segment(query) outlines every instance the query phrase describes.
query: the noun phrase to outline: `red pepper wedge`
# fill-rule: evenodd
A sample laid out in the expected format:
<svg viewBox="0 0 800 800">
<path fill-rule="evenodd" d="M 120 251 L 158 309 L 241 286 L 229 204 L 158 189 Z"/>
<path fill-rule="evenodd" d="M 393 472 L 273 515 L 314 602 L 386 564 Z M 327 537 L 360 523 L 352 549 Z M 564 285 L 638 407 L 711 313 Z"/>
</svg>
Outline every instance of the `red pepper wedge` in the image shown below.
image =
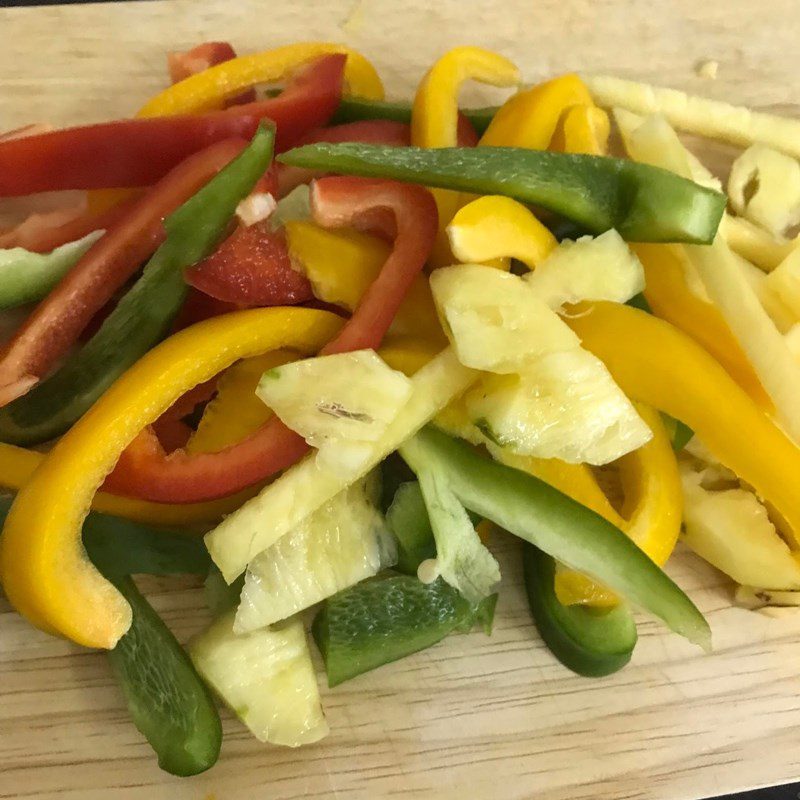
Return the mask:
<svg viewBox="0 0 800 800">
<path fill-rule="evenodd" d="M 65 129 L 0 142 L 0 196 L 16 196 L 51 190 L 108 188 L 151 185 L 193 153 L 219 141 L 235 137 L 251 139 L 263 119 L 271 119 L 277 126 L 276 150 L 287 149 L 307 131 L 325 124 L 337 107 L 342 89 L 346 55 L 334 54 L 318 59 L 297 75 L 280 95 L 265 100 L 207 113 L 131 119 Z"/>
<path fill-rule="evenodd" d="M 414 185 L 347 177 L 321 178 L 312 185 L 311 201 L 314 221 L 327 227 L 351 226 L 394 238 L 394 246 L 379 275 L 363 296 L 353 315 L 340 332 L 322 351 L 327 354 L 378 346 L 416 275 L 422 270 L 435 240 L 438 223 L 435 203 L 427 189 Z M 173 503 L 188 503 L 201 498 L 223 497 L 265 479 L 299 460 L 309 449 L 305 441 L 273 417 L 262 428 L 239 443 L 216 453 L 187 454 L 184 449 L 166 454 L 151 428 L 144 429 L 122 455 L 105 485 L 131 496 L 166 499 Z"/>
<path fill-rule="evenodd" d="M 95 243 L 46 298 L 41 302 L 8 344 L 0 357 L 0 407 L 23 395 L 39 381 L 69 349 L 95 314 L 105 306 L 114 294 L 164 240 L 163 219 L 191 196 L 246 146 L 245 140 L 227 140 L 195 154 L 176 167 L 144 196 Z"/>
<path fill-rule="evenodd" d="M 293 305 L 310 300 L 313 296 L 311 285 L 305 275 L 293 268 L 289 255 L 285 237 L 282 231 L 272 232 L 266 222 L 259 222 L 249 226 L 240 226 L 211 255 L 185 271 L 185 280 L 193 287 L 216 299 L 246 307 L 261 307 L 279 305 Z"/>
</svg>

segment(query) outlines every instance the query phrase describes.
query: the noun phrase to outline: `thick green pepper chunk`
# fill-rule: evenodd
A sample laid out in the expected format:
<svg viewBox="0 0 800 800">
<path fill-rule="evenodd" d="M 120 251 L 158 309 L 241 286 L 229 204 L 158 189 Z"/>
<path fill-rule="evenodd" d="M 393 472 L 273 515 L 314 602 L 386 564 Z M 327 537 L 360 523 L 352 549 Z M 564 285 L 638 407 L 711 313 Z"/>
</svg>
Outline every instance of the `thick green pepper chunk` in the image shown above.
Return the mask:
<svg viewBox="0 0 800 800">
<path fill-rule="evenodd" d="M 558 600 L 554 592 L 555 561 L 548 555 L 531 544 L 525 543 L 523 559 L 526 591 L 534 620 L 542 638 L 558 660 L 577 674 L 589 677 L 601 677 L 618 671 L 628 663 L 637 641 L 637 630 L 631 613 L 627 605 L 619 605 L 611 609 L 594 609 L 578 605 L 565 607 Z"/>
<path fill-rule="evenodd" d="M 441 148 L 391 147 L 351 143 L 339 144 L 319 143 L 297 148 L 279 156 L 278 160 L 291 165 L 334 173 L 386 178 L 478 194 L 500 194 L 562 214 L 595 234 L 614 228 L 628 241 L 710 243 L 715 235 L 726 204 L 725 195 L 658 168 L 621 159 L 505 147 Z"/>
<path fill-rule="evenodd" d="M 185 299 L 188 289 L 182 270 L 210 253 L 223 235 L 237 205 L 268 167 L 272 158 L 274 135 L 273 129 L 262 128 L 243 152 L 165 220 L 166 238 L 147 264 L 140 278 L 123 297 L 95 335 L 53 374 L 34 387 L 29 393 L 0 409 L 0 441 L 21 445 L 29 445 L 49 440 L 65 432 L 104 392 L 122 373 L 165 336 Z"/>
</svg>

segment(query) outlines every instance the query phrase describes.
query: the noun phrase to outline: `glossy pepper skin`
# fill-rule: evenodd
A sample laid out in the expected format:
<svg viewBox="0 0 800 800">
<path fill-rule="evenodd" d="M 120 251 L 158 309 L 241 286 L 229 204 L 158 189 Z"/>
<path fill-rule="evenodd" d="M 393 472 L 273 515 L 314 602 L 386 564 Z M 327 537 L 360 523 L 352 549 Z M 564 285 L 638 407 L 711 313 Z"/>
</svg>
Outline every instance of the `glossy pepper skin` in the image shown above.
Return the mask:
<svg viewBox="0 0 800 800">
<path fill-rule="evenodd" d="M 394 239 L 394 245 L 380 273 L 363 295 L 353 315 L 334 339 L 325 345 L 321 353 L 328 354 L 366 348 L 377 348 L 429 254 L 436 231 L 436 209 L 430 194 L 424 188 L 383 181 L 367 181 L 344 177 L 331 177 L 318 180 L 312 188 L 312 215 L 324 227 L 353 227 L 376 231 Z M 125 494 L 171 502 L 196 502 L 224 496 L 263 480 L 298 461 L 308 450 L 308 446 L 300 436 L 287 428 L 276 418 L 241 442 L 220 452 L 189 455 L 183 451 L 166 454 L 151 430 L 144 430 L 123 454 L 107 485 Z"/>
<path fill-rule="evenodd" d="M 479 194 L 499 194 L 549 209 L 580 223 L 590 232 L 600 233 L 614 227 L 629 241 L 678 241 L 704 244 L 712 241 L 725 207 L 725 197 L 720 193 L 700 186 L 664 170 L 625 160 L 587 155 L 557 153 L 508 147 L 444 148 L 437 149 L 393 148 L 354 144 L 318 144 L 304 146 L 280 155 L 278 160 L 291 165 L 355 175 L 389 178 Z"/>
<path fill-rule="evenodd" d="M 618 592 L 633 604 L 659 617 L 675 632 L 706 648 L 710 647 L 710 631 L 703 617 L 685 594 L 621 531 L 602 517 L 535 477 L 481 456 L 469 445 L 429 426 L 399 448 L 400 454 L 414 471 L 433 469 L 439 470 L 463 506 L 545 551 L 554 558 L 582 572 Z"/>
<path fill-rule="evenodd" d="M 163 178 L 143 197 L 128 205 L 125 213 L 113 222 L 103 237 L 95 243 L 59 284 L 33 311 L 5 348 L 0 359 L 0 407 L 24 394 L 52 369 L 64 357 L 93 318 L 107 305 L 114 295 L 165 240 L 164 219 L 184 203 L 245 148 L 245 140 L 230 140 L 216 145 L 187 159 Z"/>
<path fill-rule="evenodd" d="M 251 138 L 264 120 L 272 120 L 277 128 L 277 147 L 289 147 L 307 131 L 325 124 L 337 106 L 341 91 L 345 56 L 331 55 L 324 57 L 303 72 L 279 96 L 221 111 L 165 117 L 138 118 L 66 129 L 0 142 L 0 196 L 14 196 L 52 190 L 147 186 L 155 182 L 190 155 L 219 141 L 231 138 Z"/>
<path fill-rule="evenodd" d="M 792 548 L 800 548 L 800 507 L 794 477 L 800 473 L 800 450 L 756 404 L 713 357 L 690 337 L 662 320 L 629 306 L 600 302 L 582 307 L 583 314 L 565 320 L 581 339 L 583 345 L 605 363 L 617 384 L 630 398 L 650 405 L 681 421 L 694 431 L 717 458 L 753 489 L 785 521 Z"/>
<path fill-rule="evenodd" d="M 602 677 L 620 670 L 629 662 L 637 640 L 636 628 L 630 609 L 625 605 L 619 605 L 610 610 L 596 611 L 580 606 L 565 606 L 560 603 L 554 591 L 556 564 L 550 556 L 529 543 L 525 543 L 523 553 L 524 577 L 529 604 L 537 627 L 544 641 L 559 661 L 574 672 L 587 677 Z"/>
<path fill-rule="evenodd" d="M 96 404 L 61 438 L 18 494 L 7 519 L 0 543 L 0 575 L 8 600 L 35 626 L 71 639 L 84 646 L 111 649 L 130 626 L 131 610 L 125 598 L 88 562 L 80 542 L 81 528 L 93 496 L 128 444 L 190 388 L 213 377 L 236 361 L 286 346 L 310 355 L 332 338 L 341 325 L 339 318 L 327 312 L 298 308 L 244 310 L 208 320 L 181 331 L 151 350 L 109 388 Z"/>
<path fill-rule="evenodd" d="M 187 294 L 183 269 L 206 255 L 216 246 L 241 199 L 246 196 L 267 168 L 272 158 L 273 133 L 263 128 L 240 155 L 164 221 L 166 239 L 147 264 L 140 278 L 123 297 L 92 339 L 57 370 L 23 397 L 0 409 L 0 439 L 10 443 L 23 445 L 46 441 L 60 435 L 82 415 L 111 383 L 167 333 Z"/>
</svg>

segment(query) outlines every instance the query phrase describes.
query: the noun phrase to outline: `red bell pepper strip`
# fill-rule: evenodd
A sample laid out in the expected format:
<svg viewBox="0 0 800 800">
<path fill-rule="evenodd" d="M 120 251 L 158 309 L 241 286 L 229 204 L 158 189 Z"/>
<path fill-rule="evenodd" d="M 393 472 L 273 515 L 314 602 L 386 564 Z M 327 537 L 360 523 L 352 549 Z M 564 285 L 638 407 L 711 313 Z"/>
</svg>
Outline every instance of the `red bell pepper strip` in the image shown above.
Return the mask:
<svg viewBox="0 0 800 800">
<path fill-rule="evenodd" d="M 216 65 L 236 58 L 236 53 L 230 42 L 204 42 L 185 52 L 170 52 L 167 56 L 167 61 L 170 78 L 173 84 Z M 226 102 L 226 107 L 254 102 L 256 98 L 255 90 L 251 88 Z"/>
<path fill-rule="evenodd" d="M 80 239 L 95 230 L 108 230 L 120 220 L 131 208 L 133 204 L 132 200 L 98 213 L 84 212 L 78 211 L 71 214 L 63 211 L 40 214 L 35 212 L 14 228 L 0 235 L 0 248 L 21 247 L 32 252 L 47 253 L 64 244 Z"/>
<path fill-rule="evenodd" d="M 285 237 L 282 231 L 273 232 L 265 222 L 259 222 L 247 227 L 241 226 L 221 244 L 215 252 L 202 261 L 185 271 L 185 280 L 193 287 L 216 299 L 248 307 L 283 305 L 293 305 L 312 299 L 313 293 L 309 281 L 302 273 L 294 269 L 290 260 Z"/>
<path fill-rule="evenodd" d="M 378 277 L 363 296 L 353 315 L 340 332 L 322 351 L 327 354 L 378 346 L 411 284 L 427 260 L 436 235 L 438 222 L 435 204 L 429 192 L 422 187 L 387 181 L 375 181 L 349 177 L 330 177 L 315 181 L 311 196 L 313 217 L 319 224 L 330 227 L 350 226 L 394 237 L 394 247 Z M 265 479 L 299 460 L 309 449 L 301 437 L 287 428 L 276 418 L 271 418 L 262 428 L 239 443 L 218 452 L 189 455 L 182 449 L 167 455 L 151 428 L 145 429 L 124 452 L 105 485 L 131 496 L 166 499 L 174 503 L 188 503 L 201 498 L 223 497 Z"/>
<path fill-rule="evenodd" d="M 221 140 L 237 137 L 251 139 L 263 119 L 271 119 L 277 126 L 276 150 L 287 149 L 309 130 L 325 124 L 337 107 L 342 88 L 345 54 L 335 54 L 320 58 L 296 76 L 280 95 L 265 100 L 209 113 L 132 119 L 66 129 L 0 142 L 0 196 L 14 196 L 52 190 L 75 189 L 95 189 L 130 186 L 145 186 L 154 183 L 191 154 Z"/>
<path fill-rule="evenodd" d="M 244 140 L 227 140 L 195 154 L 175 168 L 143 197 L 94 244 L 58 285 L 36 308 L 7 346 L 0 358 L 0 407 L 24 394 L 43 377 L 68 350 L 92 318 L 164 240 L 163 219 L 191 196 L 246 146 Z"/>
</svg>

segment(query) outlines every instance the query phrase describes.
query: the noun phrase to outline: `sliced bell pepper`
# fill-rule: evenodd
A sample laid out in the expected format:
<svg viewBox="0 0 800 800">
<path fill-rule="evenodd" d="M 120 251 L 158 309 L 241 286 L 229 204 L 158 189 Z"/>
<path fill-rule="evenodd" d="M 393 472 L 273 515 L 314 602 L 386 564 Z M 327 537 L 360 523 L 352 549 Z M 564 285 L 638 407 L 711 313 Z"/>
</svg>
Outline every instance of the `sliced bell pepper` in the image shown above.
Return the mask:
<svg viewBox="0 0 800 800">
<path fill-rule="evenodd" d="M 496 146 L 519 147 L 544 151 L 549 146 L 563 113 L 571 107 L 577 105 L 592 106 L 593 102 L 588 90 L 577 75 L 567 74 L 525 90 L 511 97 L 496 113 L 480 141 L 480 146 Z"/>
<path fill-rule="evenodd" d="M 297 304 L 310 300 L 313 296 L 310 283 L 306 277 L 292 267 L 284 234 L 271 231 L 267 223 L 261 222 L 248 226 L 241 226 L 222 243 L 219 248 L 197 264 L 188 268 L 184 274 L 186 282 L 197 289 L 219 300 L 247 307 Z"/>
<path fill-rule="evenodd" d="M 772 403 L 744 352 L 717 308 L 711 303 L 692 292 L 685 279 L 685 268 L 681 254 L 677 249 L 661 245 L 637 244 L 633 248 L 645 271 L 646 283 L 644 294 L 653 312 L 690 336 L 707 350 L 718 361 L 757 404 L 767 412 L 772 411 Z"/>
<path fill-rule="evenodd" d="M 201 43 L 188 51 L 182 52 L 177 51 L 168 53 L 167 62 L 171 83 L 175 84 L 191 76 L 202 72 L 218 64 L 229 61 L 237 57 L 234 49 L 230 43 L 221 41 L 214 41 Z M 226 106 L 249 103 L 256 100 L 255 90 L 251 87 L 227 101 Z"/>
<path fill-rule="evenodd" d="M 794 476 L 800 473 L 800 449 L 778 428 L 710 354 L 686 335 L 658 318 L 628 306 L 602 302 L 586 307 L 580 316 L 571 316 L 566 321 L 582 340 L 583 345 L 605 363 L 617 383 L 629 397 L 653 406 L 688 425 L 707 446 L 718 460 L 732 470 L 777 512 L 787 525 L 787 534 L 796 548 L 800 546 L 800 506 L 794 484 Z"/>
<path fill-rule="evenodd" d="M 255 487 L 234 495 L 205 503 L 189 504 L 162 504 L 101 492 L 97 492 L 92 501 L 92 510 L 146 524 L 161 526 L 194 526 L 216 522 L 225 515 L 239 507 L 256 492 Z M 0 487 L 6 490 L 20 491 L 47 456 L 36 451 L 0 443 Z"/>
<path fill-rule="evenodd" d="M 436 231 L 435 204 L 427 190 L 384 181 L 366 181 L 350 178 L 331 177 L 318 180 L 313 186 L 311 200 L 313 217 L 320 225 L 332 227 L 353 226 L 376 230 L 394 238 L 394 246 L 379 275 L 365 293 L 353 315 L 336 338 L 321 351 L 326 354 L 378 347 L 404 298 L 428 257 Z M 303 439 L 287 428 L 276 418 L 246 440 L 219 453 L 188 455 L 182 450 L 166 455 L 152 431 L 145 429 L 122 455 L 106 486 L 130 495 L 173 502 L 193 502 L 224 496 L 265 479 L 299 460 L 308 449 Z"/>
<path fill-rule="evenodd" d="M 335 109 L 341 92 L 344 56 L 332 55 L 320 59 L 295 78 L 279 96 L 222 111 L 166 117 L 130 119 L 54 131 L 40 135 L 0 142 L 0 196 L 12 196 L 52 190 L 102 188 L 151 185 L 192 154 L 216 142 L 234 137 L 251 138 L 265 118 L 277 125 L 277 147 L 288 147 L 307 131 L 325 124 Z"/>
<path fill-rule="evenodd" d="M 0 309 L 7 309 L 36 301 L 47 295 L 65 274 L 76 264 L 89 248 L 102 235 L 103 231 L 95 231 L 80 239 L 63 245 L 46 254 L 35 253 L 18 247 L 0 250 Z"/>
<path fill-rule="evenodd" d="M 163 220 L 190 197 L 242 150 L 246 142 L 236 140 L 219 143 L 179 165 L 128 210 L 86 254 L 44 301 L 39 305 L 16 333 L 0 357 L 0 407 L 27 391 L 49 372 L 68 351 L 84 328 L 164 240 L 165 232 Z"/>
<path fill-rule="evenodd" d="M 335 124 L 346 123 L 363 120 L 390 120 L 401 123 L 410 124 L 412 115 L 412 109 L 411 105 L 401 102 L 370 100 L 363 98 L 346 96 L 341 99 L 339 106 L 330 121 Z M 459 141 L 461 141 L 463 120 L 467 121 L 479 136 L 486 130 L 498 107 L 493 106 L 481 108 L 461 109 L 459 113 Z"/>
<path fill-rule="evenodd" d="M 68 357 L 60 368 L 25 395 L 0 410 L 0 439 L 14 444 L 26 444 L 47 441 L 62 433 L 81 416 L 114 380 L 167 333 L 186 296 L 187 289 L 182 270 L 207 254 L 219 241 L 241 199 L 248 194 L 271 161 L 273 138 L 272 131 L 263 128 L 237 157 L 164 221 L 165 240 L 148 263 L 138 281 L 120 301 L 93 338 L 76 353 Z"/>
<path fill-rule="evenodd" d="M 579 104 L 568 108 L 564 114 L 561 125 L 557 130 L 551 141 L 551 149 L 570 153 L 578 153 L 594 155 L 606 155 L 610 133 L 610 122 L 607 113 L 596 106 Z"/>
<path fill-rule="evenodd" d="M 575 673 L 589 677 L 601 677 L 618 671 L 629 662 L 637 640 L 637 632 L 630 609 L 624 605 L 605 611 L 562 605 L 554 590 L 554 581 L 557 576 L 555 560 L 533 545 L 525 543 L 523 554 L 525 585 L 530 607 L 537 627 L 543 639 L 556 658 Z"/>
<path fill-rule="evenodd" d="M 356 144 L 316 144 L 301 147 L 279 156 L 277 160 L 291 165 L 348 174 L 387 178 L 481 194 L 500 194 L 555 211 L 585 226 L 590 232 L 599 233 L 614 227 L 628 241 L 681 241 L 708 243 L 713 239 L 725 206 L 725 196 L 658 168 L 614 158 L 556 153 L 508 147 L 448 148 L 437 149 L 393 148 Z"/>
<path fill-rule="evenodd" d="M 445 476 L 450 489 L 465 507 L 545 551 L 553 557 L 619 592 L 632 603 L 662 619 L 668 627 L 706 649 L 710 648 L 710 630 L 702 615 L 683 592 L 623 533 L 602 517 L 531 475 L 512 469 L 480 455 L 468 444 L 451 438 L 429 426 L 400 447 L 400 453 L 414 471 L 435 469 Z"/>
<path fill-rule="evenodd" d="M 211 378 L 235 361 L 286 346 L 308 354 L 315 351 L 337 331 L 341 320 L 328 312 L 297 308 L 247 310 L 212 319 L 180 332 L 149 352 L 115 383 L 77 424 L 57 443 L 15 499 L 0 541 L 0 573 L 5 592 L 12 604 L 36 626 L 91 647 L 112 648 L 130 626 L 131 614 L 127 601 L 88 563 L 80 543 L 81 527 L 94 494 L 126 446 L 188 389 Z"/>
<path fill-rule="evenodd" d="M 369 61 L 356 51 L 343 45 L 318 42 L 293 44 L 226 61 L 189 77 L 165 90 L 146 103 L 137 114 L 142 117 L 149 117 L 182 114 L 192 114 L 221 108 L 226 100 L 243 90 L 258 84 L 274 83 L 282 80 L 298 66 L 330 54 L 345 54 L 347 58 L 344 73 L 349 93 L 369 99 L 383 99 L 383 86 L 377 73 Z"/>
<path fill-rule="evenodd" d="M 458 94 L 462 84 L 470 79 L 500 87 L 516 86 L 520 80 L 520 72 L 514 64 L 502 56 L 481 48 L 464 46 L 452 49 L 439 59 L 424 76 L 416 92 L 412 111 L 411 128 L 411 144 L 425 148 L 453 147 L 457 144 L 458 110 Z M 453 262 L 444 230 L 459 206 L 459 193 L 450 191 L 433 190 L 439 217 L 439 229 L 431 260 L 432 265 L 441 266 Z"/>
<path fill-rule="evenodd" d="M 314 130 L 302 137 L 300 144 L 319 142 L 358 142 L 396 146 L 406 146 L 410 144 L 410 130 L 407 124 L 383 120 L 365 120 Z M 278 196 L 282 198 L 298 185 L 309 182 L 318 174 L 312 171 L 281 164 L 277 166 Z"/>
</svg>

